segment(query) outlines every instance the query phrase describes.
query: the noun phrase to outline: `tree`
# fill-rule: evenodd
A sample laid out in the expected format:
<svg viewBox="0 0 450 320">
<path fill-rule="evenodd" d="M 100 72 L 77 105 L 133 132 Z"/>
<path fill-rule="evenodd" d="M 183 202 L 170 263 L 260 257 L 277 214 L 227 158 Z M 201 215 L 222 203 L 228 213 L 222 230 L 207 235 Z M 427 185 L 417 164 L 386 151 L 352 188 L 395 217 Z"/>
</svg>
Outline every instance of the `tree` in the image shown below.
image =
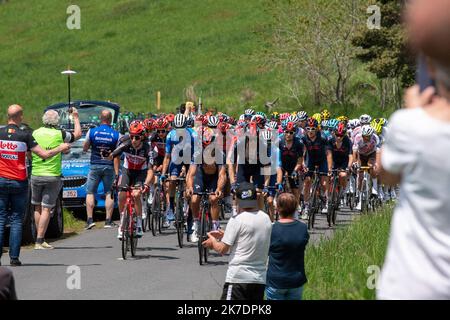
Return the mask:
<svg viewBox="0 0 450 320">
<path fill-rule="evenodd" d="M 289 97 L 294 98 L 301 107 L 302 103 L 301 98 L 305 95 L 304 88 L 310 88 L 315 106 L 319 106 L 323 103 L 346 103 L 348 83 L 354 66 L 354 58 L 355 50 L 351 43 L 358 24 L 363 19 L 362 0 L 350 0 L 346 1 L 328 0 L 302 1 L 298 0 L 288 1 L 273 0 L 269 2 L 269 9 L 275 21 L 270 27 L 270 37 L 271 49 L 266 52 L 265 58 L 268 65 L 281 68 L 286 76 L 285 87 Z"/>
<path fill-rule="evenodd" d="M 401 88 L 411 85 L 414 81 L 415 67 L 414 57 L 409 53 L 406 37 L 406 33 L 402 24 L 402 11 L 406 1 L 392 0 L 381 0 L 376 3 L 381 8 L 381 28 L 377 29 L 371 29 L 361 26 L 352 40 L 352 44 L 362 50 L 355 56 L 361 61 L 367 65 L 367 69 L 376 75 L 380 80 L 381 107 L 384 108 L 389 98 L 389 92 L 393 92 L 392 97 L 398 108 L 401 102 Z"/>
</svg>

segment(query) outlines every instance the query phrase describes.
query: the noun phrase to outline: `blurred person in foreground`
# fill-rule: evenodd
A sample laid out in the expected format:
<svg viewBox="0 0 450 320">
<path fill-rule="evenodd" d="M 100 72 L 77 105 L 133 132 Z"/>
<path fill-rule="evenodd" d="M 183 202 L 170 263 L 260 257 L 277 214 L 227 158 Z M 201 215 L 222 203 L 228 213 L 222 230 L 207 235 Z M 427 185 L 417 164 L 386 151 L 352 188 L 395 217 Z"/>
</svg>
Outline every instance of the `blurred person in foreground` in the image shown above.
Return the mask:
<svg viewBox="0 0 450 320">
<path fill-rule="evenodd" d="M 378 282 L 377 299 L 450 299 L 450 162 L 448 158 L 450 147 L 450 0 L 436 0 L 432 2 L 421 0 L 410 1 L 405 15 L 412 46 L 426 57 L 428 71 L 437 86 L 420 92 L 417 85 L 407 90 L 405 94 L 405 109 L 398 111 L 391 116 L 390 130 L 381 152 L 380 170 L 383 183 L 391 185 L 400 184 L 400 197 L 394 212 L 388 248 L 383 268 Z"/>
</svg>

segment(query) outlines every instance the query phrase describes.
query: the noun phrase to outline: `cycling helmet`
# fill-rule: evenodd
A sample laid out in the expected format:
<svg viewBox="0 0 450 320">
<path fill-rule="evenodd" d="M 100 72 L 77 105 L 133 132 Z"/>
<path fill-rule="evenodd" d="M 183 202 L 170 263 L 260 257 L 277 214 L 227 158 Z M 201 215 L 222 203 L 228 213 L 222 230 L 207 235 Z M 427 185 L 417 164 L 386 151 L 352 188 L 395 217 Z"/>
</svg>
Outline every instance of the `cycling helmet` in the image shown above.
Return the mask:
<svg viewBox="0 0 450 320">
<path fill-rule="evenodd" d="M 332 119 L 328 121 L 328 127 L 332 130 L 334 131 L 337 127 L 339 123 L 340 122 L 336 119 Z"/>
<path fill-rule="evenodd" d="M 362 136 L 372 136 L 374 132 L 374 129 L 369 125 L 364 125 L 361 130 L 362 134 Z"/>
<path fill-rule="evenodd" d="M 320 124 L 322 129 L 327 130 L 328 128 L 329 121 L 327 120 L 323 120 Z"/>
<path fill-rule="evenodd" d="M 177 114 L 176 114 L 173 121 L 176 128 L 182 128 L 186 126 L 187 119 L 185 115 L 180 113 L 179 113 Z"/>
<path fill-rule="evenodd" d="M 287 119 L 288 122 L 291 122 L 296 123 L 298 119 L 296 115 L 290 115 Z"/>
<path fill-rule="evenodd" d="M 267 118 L 267 117 L 265 113 L 261 111 L 256 112 L 256 115 L 259 115 L 265 118 L 266 120 Z"/>
<path fill-rule="evenodd" d="M 130 125 L 129 130 L 129 134 L 135 136 L 139 135 L 143 135 L 145 133 L 145 129 L 141 121 L 135 120 Z"/>
<path fill-rule="evenodd" d="M 340 116 L 336 118 L 338 121 L 342 121 L 346 123 L 349 121 L 349 118 L 345 116 L 341 115 L 343 116 Z"/>
<path fill-rule="evenodd" d="M 283 131 L 295 131 L 296 129 L 295 123 L 294 122 L 290 122 L 288 120 L 284 128 L 283 127 Z"/>
<path fill-rule="evenodd" d="M 168 121 L 164 118 L 162 118 L 158 119 L 155 123 L 155 128 L 158 130 L 167 129 L 169 125 Z"/>
<path fill-rule="evenodd" d="M 290 115 L 289 113 L 284 113 L 280 115 L 279 119 L 282 121 L 287 120 Z"/>
<path fill-rule="evenodd" d="M 272 138 L 272 131 L 270 130 L 262 130 L 261 133 L 261 135 L 264 141 L 270 141 Z"/>
<path fill-rule="evenodd" d="M 308 118 L 306 127 L 317 128 L 318 128 L 318 122 L 315 118 L 311 117 L 309 118 Z"/>
<path fill-rule="evenodd" d="M 261 115 L 254 115 L 253 117 L 252 115 L 251 122 L 257 123 L 255 124 L 259 125 L 265 125 L 266 121 L 266 119 Z"/>
<path fill-rule="evenodd" d="M 353 119 L 349 121 L 349 125 L 351 129 L 353 129 L 359 126 L 360 124 L 359 119 Z"/>
<path fill-rule="evenodd" d="M 250 108 L 248 110 L 247 108 L 244 112 L 244 115 L 247 116 L 253 116 L 255 114 L 255 110 Z"/>
<path fill-rule="evenodd" d="M 169 123 L 173 122 L 174 120 L 174 114 L 169 114 L 165 116 L 167 117 L 166 118 Z"/>
<path fill-rule="evenodd" d="M 148 118 L 144 120 L 143 123 L 144 126 L 147 131 L 148 132 L 152 131 L 154 127 L 153 128 L 154 120 L 152 119 L 148 119 Z"/>
<path fill-rule="evenodd" d="M 330 112 L 326 109 L 324 109 L 321 113 L 322 120 L 328 120 L 332 117 L 331 116 Z"/>
<path fill-rule="evenodd" d="M 216 128 L 219 123 L 219 118 L 216 116 L 210 116 L 209 118 L 208 116 L 208 121 L 207 123 L 208 127 L 212 128 Z"/>
<path fill-rule="evenodd" d="M 279 113 L 277 112 L 272 112 L 271 115 L 271 120 L 278 120 L 279 118 Z"/>
<path fill-rule="evenodd" d="M 239 121 L 244 121 L 245 120 L 245 116 L 243 113 L 241 116 L 240 114 Z"/>
<path fill-rule="evenodd" d="M 271 121 L 268 123 L 268 127 L 272 129 L 277 129 L 278 127 L 278 123 L 275 121 Z"/>
<path fill-rule="evenodd" d="M 318 123 L 322 122 L 322 117 L 320 113 L 316 113 L 314 114 L 313 114 L 311 118 L 315 119 L 317 122 Z"/>
<path fill-rule="evenodd" d="M 361 115 L 359 120 L 361 125 L 365 125 L 370 124 L 372 117 L 371 119 L 370 115 L 364 114 L 362 115 Z"/>
<path fill-rule="evenodd" d="M 303 121 L 307 120 L 308 116 L 306 112 L 304 111 L 300 111 L 297 113 L 297 117 L 299 121 Z"/>
<path fill-rule="evenodd" d="M 336 128 L 335 130 L 335 134 L 341 136 L 345 135 L 347 130 L 346 131 L 346 126 L 344 122 L 339 122 L 339 123 Z"/>
</svg>

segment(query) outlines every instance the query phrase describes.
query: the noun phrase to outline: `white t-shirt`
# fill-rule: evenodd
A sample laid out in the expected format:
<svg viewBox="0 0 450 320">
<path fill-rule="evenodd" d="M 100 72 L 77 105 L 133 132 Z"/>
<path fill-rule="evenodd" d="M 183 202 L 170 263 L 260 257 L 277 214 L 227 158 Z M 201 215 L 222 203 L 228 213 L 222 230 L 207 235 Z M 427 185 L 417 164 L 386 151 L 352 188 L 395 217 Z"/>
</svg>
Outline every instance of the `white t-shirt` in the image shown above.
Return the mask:
<svg viewBox="0 0 450 320">
<path fill-rule="evenodd" d="M 266 265 L 268 258 L 272 225 L 269 216 L 262 211 L 249 212 L 245 211 L 233 216 L 228 223 L 222 241 L 231 247 L 230 259 L 225 281 L 229 283 L 252 283 L 265 284 L 266 280 Z"/>
<path fill-rule="evenodd" d="M 393 217 L 388 248 L 383 268 L 379 279 L 377 295 L 378 299 L 450 299 L 450 134 L 450 123 L 431 118 L 421 107 L 410 110 L 399 110 L 392 116 L 389 125 L 381 161 L 384 168 L 389 172 L 402 175 L 400 195 Z"/>
</svg>

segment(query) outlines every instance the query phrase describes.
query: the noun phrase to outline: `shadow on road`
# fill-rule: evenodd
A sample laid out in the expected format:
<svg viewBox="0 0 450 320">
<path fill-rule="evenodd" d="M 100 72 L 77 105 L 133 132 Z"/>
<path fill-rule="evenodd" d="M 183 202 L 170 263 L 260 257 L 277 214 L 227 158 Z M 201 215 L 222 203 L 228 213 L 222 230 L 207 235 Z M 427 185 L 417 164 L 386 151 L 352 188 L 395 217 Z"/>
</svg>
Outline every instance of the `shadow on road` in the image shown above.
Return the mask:
<svg viewBox="0 0 450 320">
<path fill-rule="evenodd" d="M 62 247 L 58 246 L 53 249 L 58 250 L 67 250 L 76 249 L 80 249 L 84 250 L 85 249 L 109 249 L 113 248 L 113 246 L 109 246 L 91 247 Z"/>
<path fill-rule="evenodd" d="M 171 260 L 180 259 L 177 257 L 168 256 L 158 255 L 137 255 L 131 259 L 129 260 L 141 260 L 148 259 L 157 258 L 160 260 Z"/>
<path fill-rule="evenodd" d="M 176 251 L 179 249 L 167 247 L 139 247 L 138 246 L 137 251 L 149 251 L 153 250 L 170 251 Z"/>
<path fill-rule="evenodd" d="M 30 267 L 37 266 L 37 267 L 44 266 L 66 266 L 66 267 L 71 265 L 63 264 L 52 264 L 38 263 L 32 264 L 34 263 L 23 263 L 22 266 Z M 77 264 L 77 266 L 100 266 L 103 264 Z"/>
</svg>

